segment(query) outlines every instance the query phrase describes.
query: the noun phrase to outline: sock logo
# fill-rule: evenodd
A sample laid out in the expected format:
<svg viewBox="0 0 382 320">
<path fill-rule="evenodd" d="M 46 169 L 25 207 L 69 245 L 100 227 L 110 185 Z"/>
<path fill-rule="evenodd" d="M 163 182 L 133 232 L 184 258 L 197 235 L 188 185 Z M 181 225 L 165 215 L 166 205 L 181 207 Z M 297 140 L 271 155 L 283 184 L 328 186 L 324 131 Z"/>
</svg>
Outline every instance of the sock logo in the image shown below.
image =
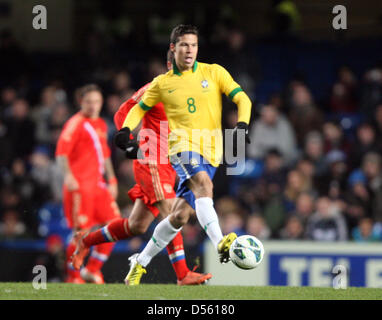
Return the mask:
<svg viewBox="0 0 382 320">
<path fill-rule="evenodd" d="M 208 226 L 214 222 L 216 222 L 216 220 L 214 220 L 208 223 L 204 226 L 204 230 L 207 231 Z"/>
</svg>

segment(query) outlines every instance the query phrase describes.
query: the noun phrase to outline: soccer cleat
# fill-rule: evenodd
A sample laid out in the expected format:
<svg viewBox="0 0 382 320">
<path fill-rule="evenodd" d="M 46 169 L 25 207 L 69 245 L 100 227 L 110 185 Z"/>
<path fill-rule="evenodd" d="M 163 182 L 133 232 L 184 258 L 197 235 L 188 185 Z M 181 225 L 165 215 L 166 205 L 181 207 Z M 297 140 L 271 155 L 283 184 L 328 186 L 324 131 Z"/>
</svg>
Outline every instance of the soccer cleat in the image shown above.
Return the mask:
<svg viewBox="0 0 382 320">
<path fill-rule="evenodd" d="M 226 263 L 230 261 L 229 252 L 230 247 L 233 242 L 237 237 L 237 235 L 233 232 L 231 232 L 223 237 L 221 241 L 218 244 L 218 251 L 220 263 Z"/>
<path fill-rule="evenodd" d="M 99 271 L 95 272 L 91 272 L 86 268 L 82 268 L 80 272 L 82 279 L 89 283 L 100 284 L 105 284 L 102 273 Z"/>
<path fill-rule="evenodd" d="M 192 271 L 188 271 L 187 275 L 181 280 L 178 280 L 177 283 L 179 286 L 188 285 L 199 285 L 207 282 L 212 276 L 210 273 L 205 274 L 201 273 L 194 272 L 194 270 L 198 267 L 196 266 L 195 266 Z"/>
<path fill-rule="evenodd" d="M 140 264 L 138 263 L 137 259 L 139 255 L 140 254 L 136 253 L 129 258 L 130 264 L 130 268 L 129 272 L 124 280 L 125 284 L 130 286 L 139 285 L 142 276 L 147 273 L 146 269 Z"/>
<path fill-rule="evenodd" d="M 85 234 L 85 232 L 84 231 L 80 231 L 75 234 L 74 238 L 74 242 L 76 246 L 76 249 L 73 254 L 71 258 L 72 258 L 72 263 L 73 267 L 77 270 L 79 270 L 82 265 L 84 260 L 89 253 L 90 249 L 90 248 L 86 246 L 83 242 L 83 238 Z"/>
</svg>

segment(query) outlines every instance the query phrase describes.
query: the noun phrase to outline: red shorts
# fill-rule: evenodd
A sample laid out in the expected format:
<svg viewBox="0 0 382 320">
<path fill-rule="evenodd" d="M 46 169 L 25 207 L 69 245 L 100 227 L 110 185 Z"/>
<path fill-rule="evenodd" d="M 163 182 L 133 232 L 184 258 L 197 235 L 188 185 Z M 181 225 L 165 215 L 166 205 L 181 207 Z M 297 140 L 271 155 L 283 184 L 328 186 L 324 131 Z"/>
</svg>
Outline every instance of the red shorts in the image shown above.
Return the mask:
<svg viewBox="0 0 382 320">
<path fill-rule="evenodd" d="M 63 201 L 64 211 L 69 227 L 83 229 L 90 228 L 101 223 L 102 225 L 112 220 L 120 217 L 120 212 L 117 204 L 107 188 L 106 184 L 102 185 L 101 184 L 91 188 L 86 188 L 80 187 L 80 189 L 75 191 L 68 191 L 64 186 L 63 197 Z"/>
<path fill-rule="evenodd" d="M 137 161 L 134 161 L 133 167 L 136 184 L 128 193 L 129 197 L 134 201 L 137 199 L 141 199 L 156 218 L 159 213 L 159 211 L 153 204 L 161 200 L 175 198 L 176 196 L 174 188 L 176 177 L 176 173 L 170 164 L 141 164 Z"/>
</svg>

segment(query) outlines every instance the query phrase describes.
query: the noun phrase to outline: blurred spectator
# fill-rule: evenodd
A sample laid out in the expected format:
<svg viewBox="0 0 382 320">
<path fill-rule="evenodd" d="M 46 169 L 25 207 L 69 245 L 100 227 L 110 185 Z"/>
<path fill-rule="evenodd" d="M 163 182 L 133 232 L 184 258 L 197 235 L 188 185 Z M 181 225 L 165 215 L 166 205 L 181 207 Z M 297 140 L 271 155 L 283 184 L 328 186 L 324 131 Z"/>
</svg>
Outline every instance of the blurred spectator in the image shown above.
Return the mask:
<svg viewBox="0 0 382 320">
<path fill-rule="evenodd" d="M 303 173 L 297 170 L 290 170 L 287 177 L 287 182 L 284 193 L 284 197 L 285 207 L 287 212 L 294 211 L 295 209 L 296 201 L 299 195 L 303 192 L 308 192 L 312 190 L 312 186 L 311 182 L 307 177 L 303 175 Z"/>
<path fill-rule="evenodd" d="M 279 112 L 273 105 L 267 105 L 262 107 L 260 112 L 261 114 L 260 118 L 254 124 L 250 132 L 251 144 L 248 145 L 248 155 L 253 158 L 258 159 L 264 159 L 268 151 L 272 149 L 277 149 L 282 155 L 285 160 L 286 165 L 290 165 L 297 157 L 297 150 L 294 132 L 288 120 L 282 115 Z"/>
<path fill-rule="evenodd" d="M 20 217 L 26 224 L 28 228 L 32 233 L 36 233 L 37 218 L 36 214 L 38 209 L 44 202 L 49 200 L 51 193 L 49 188 L 40 186 L 31 176 L 24 161 L 17 158 L 12 162 L 11 169 L 4 179 L 4 186 L 1 193 L 2 197 L 1 198 L 0 212 L 2 207 L 5 209 L 16 209 L 20 212 Z"/>
<path fill-rule="evenodd" d="M 356 140 L 352 146 L 349 158 L 349 164 L 352 169 L 358 168 L 361 164 L 362 159 L 365 154 L 369 152 L 378 152 L 378 146 L 376 140 L 376 133 L 374 127 L 369 123 L 366 122 L 359 125 L 356 130 Z"/>
<path fill-rule="evenodd" d="M 333 200 L 340 198 L 343 194 L 346 189 L 347 185 L 347 172 L 348 174 L 346 159 L 346 154 L 339 150 L 331 150 L 326 156 L 326 162 L 329 169 L 326 174 L 320 177 L 315 179 L 315 186 L 320 194 L 324 194 L 328 195 Z"/>
<path fill-rule="evenodd" d="M 231 212 L 226 212 L 223 214 L 219 216 L 219 223 L 220 223 L 223 234 L 227 234 L 233 232 L 235 232 L 238 236 L 246 234 L 245 233 L 244 226 L 245 222 L 242 215 L 239 211 L 229 211 Z"/>
<path fill-rule="evenodd" d="M 335 121 L 326 121 L 323 126 L 324 142 L 324 149 L 325 153 L 326 153 L 332 150 L 339 150 L 343 151 L 346 155 L 348 155 L 350 151 L 350 145 L 344 136 L 344 133 L 342 128 L 340 124 Z"/>
<path fill-rule="evenodd" d="M 306 233 L 307 238 L 316 241 L 343 241 L 347 240 L 348 233 L 347 230 L 346 222 L 338 208 L 331 201 L 328 197 L 321 197 L 317 201 L 316 212 L 309 218 L 307 226 Z"/>
<path fill-rule="evenodd" d="M 369 218 L 362 218 L 359 222 L 358 226 L 352 230 L 352 236 L 354 241 L 359 242 L 374 242 L 381 241 L 381 238 L 380 229 L 376 227 L 373 223 L 373 220 Z"/>
<path fill-rule="evenodd" d="M 338 113 L 353 113 L 357 111 L 357 97 L 356 93 L 357 85 L 357 81 L 355 76 L 353 72 L 348 66 L 343 66 L 339 69 L 337 82 L 333 86 L 329 104 L 331 112 Z"/>
<path fill-rule="evenodd" d="M 314 131 L 308 133 L 306 137 L 304 146 L 303 155 L 313 163 L 314 167 L 314 175 L 319 177 L 325 174 L 327 170 L 327 164 L 325 160 L 323 138 L 320 132 Z"/>
<path fill-rule="evenodd" d="M 36 139 L 38 143 L 50 143 L 51 136 L 50 134 L 49 125 L 50 119 L 57 104 L 64 98 L 60 96 L 59 91 L 56 87 L 52 86 L 47 86 L 42 90 L 40 104 L 33 109 L 31 115 L 32 120 L 36 123 Z"/>
<path fill-rule="evenodd" d="M 298 216 L 294 215 L 291 215 L 287 220 L 285 225 L 280 232 L 280 238 L 283 240 L 300 240 L 304 239 L 304 226 L 301 220 Z"/>
<path fill-rule="evenodd" d="M 226 67 L 232 76 L 241 86 L 251 99 L 254 99 L 255 84 L 259 77 L 259 66 L 253 53 L 249 48 L 246 42 L 246 37 L 245 33 L 236 27 L 231 27 L 224 34 L 224 42 L 221 47 L 225 48 L 216 54 L 220 58 L 218 63 Z"/>
<path fill-rule="evenodd" d="M 124 101 L 130 98 L 135 91 L 131 87 L 131 79 L 129 73 L 125 71 L 121 71 L 117 73 L 116 74 L 113 79 L 113 93 L 118 94 L 120 98 Z"/>
<path fill-rule="evenodd" d="M 255 212 L 248 216 L 245 227 L 245 230 L 246 234 L 252 235 L 262 240 L 266 240 L 270 238 L 271 232 L 269 228 L 266 223 L 265 219 L 260 214 Z"/>
<path fill-rule="evenodd" d="M 21 207 L 21 197 L 16 191 L 14 187 L 10 186 L 5 186 L 3 185 L 0 191 L 0 212 L 4 212 L 9 209 L 12 209 Z"/>
<path fill-rule="evenodd" d="M 382 103 L 380 104 L 378 104 L 376 108 L 374 113 L 372 122 L 375 128 L 376 134 L 377 138 L 378 137 L 382 136 Z M 377 142 L 378 150 L 382 150 L 382 139 L 377 139 L 376 144 Z"/>
<path fill-rule="evenodd" d="M 108 129 L 108 140 L 111 146 L 112 142 L 112 138 L 115 132 L 116 132 L 116 128 L 114 122 L 114 115 L 118 110 L 123 101 L 117 94 L 111 94 L 106 97 L 106 108 L 103 108 L 104 111 L 103 118 L 106 121 Z"/>
<path fill-rule="evenodd" d="M 30 161 L 32 166 L 31 173 L 32 178 L 40 185 L 40 188 L 45 188 L 50 197 L 49 198 L 58 203 L 62 200 L 62 192 L 63 178 L 62 173 L 57 163 L 49 157 L 49 150 L 42 146 L 36 148 L 31 156 L 31 160 Z"/>
<path fill-rule="evenodd" d="M 20 218 L 19 212 L 15 209 L 7 209 L 2 216 L 2 220 L 0 223 L 0 238 L 7 240 L 19 238 L 23 238 L 27 237 L 27 230 L 26 226 Z"/>
<path fill-rule="evenodd" d="M 349 230 L 351 230 L 358 225 L 360 219 L 371 215 L 371 196 L 370 192 L 367 187 L 367 179 L 362 170 L 356 170 L 352 172 L 348 179 L 348 184 L 349 186 L 345 198 L 347 205 L 345 212 L 345 216 Z"/>
<path fill-rule="evenodd" d="M 57 142 L 63 126 L 70 116 L 70 111 L 68 105 L 64 103 L 59 103 L 61 104 L 56 105 L 49 119 L 48 128 L 50 138 L 48 139 L 50 151 L 55 150 L 55 146 Z"/>
<path fill-rule="evenodd" d="M 323 115 L 315 105 L 312 95 L 307 86 L 302 83 L 298 81 L 295 81 L 290 84 L 290 88 L 291 94 L 289 105 L 289 118 L 294 129 L 296 133 L 297 142 L 299 146 L 303 145 L 306 135 L 311 131 L 320 130 L 322 126 L 323 122 Z"/>
<path fill-rule="evenodd" d="M 296 200 L 296 207 L 293 213 L 293 215 L 294 215 L 299 218 L 301 223 L 302 223 L 305 229 L 307 222 L 314 212 L 315 208 L 315 200 L 313 196 L 309 193 L 307 192 L 303 192 L 301 193 L 300 193 Z"/>
<path fill-rule="evenodd" d="M 232 197 L 227 196 L 223 197 L 222 197 L 217 200 L 216 199 L 215 206 L 216 210 L 219 215 L 225 215 L 226 213 L 233 212 L 233 211 L 238 212 L 242 211 L 242 209 L 240 205 L 237 200 Z"/>
<path fill-rule="evenodd" d="M 375 107 L 382 102 L 382 67 L 378 65 L 367 71 L 364 75 L 362 91 L 361 95 L 361 110 L 363 114 L 368 118 L 366 119 L 372 119 L 375 111 Z"/>
<path fill-rule="evenodd" d="M 241 235 L 245 234 L 244 229 L 245 222 L 244 217 L 244 212 L 241 206 L 234 198 L 226 196 L 221 198 L 217 200 L 215 205 L 216 211 L 220 218 L 219 219 L 223 234 L 228 234 L 226 233 L 234 232 Z"/>
<path fill-rule="evenodd" d="M 35 126 L 32 120 L 28 117 L 29 111 L 29 106 L 28 102 L 24 99 L 17 98 L 14 102 L 11 107 L 9 116 L 5 118 L 6 134 L 6 138 L 10 141 L 11 147 L 9 151 L 11 159 L 20 158 L 25 159 L 29 156 L 32 151 L 35 144 Z"/>
<path fill-rule="evenodd" d="M 282 195 L 274 195 L 265 203 L 263 211 L 264 218 L 271 231 L 272 238 L 276 238 L 279 237 L 279 232 L 285 221 L 286 213 L 285 205 L 283 200 Z"/>
<path fill-rule="evenodd" d="M 382 158 L 380 154 L 371 152 L 365 155 L 362 162 L 362 171 L 366 177 L 367 181 L 367 186 L 372 196 L 372 218 L 377 222 L 382 222 L 382 166 Z"/>
<path fill-rule="evenodd" d="M 302 156 L 297 162 L 295 168 L 296 169 L 301 172 L 308 181 L 310 181 L 310 185 L 313 182 L 315 174 L 315 168 L 313 162 L 308 157 Z"/>
<path fill-rule="evenodd" d="M 152 60 L 151 58 L 148 64 L 148 72 L 147 81 L 149 82 L 156 77 L 161 74 L 164 74 L 168 72 L 167 66 L 163 63 L 164 60 L 160 58 L 153 58 Z"/>
<path fill-rule="evenodd" d="M 201 239 L 202 239 L 204 235 L 203 236 L 204 231 L 197 225 L 199 224 L 191 223 L 186 223 L 182 229 L 182 233 L 185 246 L 196 246 L 201 243 Z"/>
<path fill-rule="evenodd" d="M 4 115 L 4 111 L 6 110 L 13 104 L 17 97 L 17 93 L 16 89 L 10 86 L 9 87 L 5 87 L 5 88 L 1 90 L 1 94 L 0 111 L 0 119 L 2 119 Z"/>
<path fill-rule="evenodd" d="M 283 159 L 281 153 L 276 149 L 272 149 L 267 152 L 265 159 L 265 163 L 263 172 L 259 179 L 256 182 L 257 195 L 261 195 L 259 193 L 260 190 L 262 196 L 261 197 L 263 201 L 267 201 L 267 199 L 273 195 L 282 193 L 282 191 L 284 188 L 286 180 L 286 171 L 283 163 Z"/>
<path fill-rule="evenodd" d="M 0 116 L 0 150 L 10 150 L 11 148 L 11 141 L 8 139 L 7 134 L 7 127 L 3 121 Z M 10 163 L 12 155 L 11 152 L 0 152 L 0 167 L 6 166 L 6 165 Z"/>
</svg>

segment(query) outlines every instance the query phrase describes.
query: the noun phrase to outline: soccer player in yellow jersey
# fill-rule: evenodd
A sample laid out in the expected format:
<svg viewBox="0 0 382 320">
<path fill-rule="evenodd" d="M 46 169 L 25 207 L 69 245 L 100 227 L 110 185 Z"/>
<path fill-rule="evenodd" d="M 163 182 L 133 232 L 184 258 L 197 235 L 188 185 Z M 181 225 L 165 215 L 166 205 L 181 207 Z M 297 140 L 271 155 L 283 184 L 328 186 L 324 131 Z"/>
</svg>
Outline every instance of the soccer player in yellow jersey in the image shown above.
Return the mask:
<svg viewBox="0 0 382 320">
<path fill-rule="evenodd" d="M 154 256 L 162 250 L 175 236 L 187 222 L 191 214 L 196 213 L 199 222 L 217 249 L 221 263 L 229 262 L 229 247 L 237 236 L 233 233 L 223 236 L 213 204 L 213 186 L 212 179 L 218 166 L 221 162 L 223 153 L 221 125 L 222 107 L 222 93 L 229 97 L 238 107 L 238 122 L 234 132 L 234 144 L 237 143 L 237 133 L 239 129 L 244 129 L 246 139 L 248 143 L 248 127 L 251 111 L 251 102 L 240 86 L 222 66 L 215 64 L 207 64 L 196 61 L 198 50 L 198 31 L 196 27 L 188 25 L 179 25 L 173 29 L 170 39 L 170 49 L 174 54 L 173 69 L 166 73 L 155 78 L 143 96 L 140 102 L 133 107 L 125 119 L 123 127 L 115 136 L 115 143 L 119 148 L 126 150 L 130 137 L 130 132 L 136 128 L 146 112 L 159 102 L 163 102 L 168 121 L 169 128 L 171 132 L 169 136 L 169 154 L 171 163 L 180 178 L 176 199 L 169 216 L 158 224 L 154 231 L 153 236 L 141 253 L 130 257 L 131 265 L 126 280 L 128 284 L 134 285 L 139 284 L 141 276 L 146 272 L 145 268 Z"/>
</svg>

